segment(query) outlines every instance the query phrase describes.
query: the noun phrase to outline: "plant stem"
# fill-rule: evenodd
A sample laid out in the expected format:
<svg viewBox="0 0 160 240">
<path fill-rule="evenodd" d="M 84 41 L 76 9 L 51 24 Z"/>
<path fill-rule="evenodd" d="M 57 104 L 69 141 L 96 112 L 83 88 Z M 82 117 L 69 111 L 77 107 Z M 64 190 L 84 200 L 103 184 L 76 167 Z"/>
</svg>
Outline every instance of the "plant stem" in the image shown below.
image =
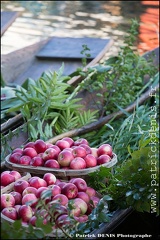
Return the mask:
<svg viewBox="0 0 160 240">
<path fill-rule="evenodd" d="M 124 111 L 128 112 L 132 112 L 135 108 L 138 105 L 136 104 L 140 105 L 148 99 L 150 98 L 150 89 L 144 93 L 139 99 L 135 99 L 137 100 L 132 104 L 130 105 L 122 111 L 115 112 L 98 120 L 97 122 L 94 122 L 85 126 L 81 128 L 75 129 L 72 130 L 56 136 L 57 137 L 52 138 L 46 142 L 50 143 L 54 143 L 58 140 L 64 137 L 69 136 L 67 137 L 72 137 L 86 133 L 94 130 L 97 129 L 101 128 L 102 126 L 108 122 L 113 118 L 117 119 L 123 116 L 124 115 Z M 154 91 L 151 93 L 155 93 L 159 88 L 159 85 L 158 83 L 155 87 Z"/>
<path fill-rule="evenodd" d="M 66 104 L 68 102 L 76 96 L 78 92 L 81 88 L 81 85 L 85 83 L 86 81 L 90 79 L 90 77 L 92 77 L 97 71 L 95 68 L 92 73 L 91 71 L 90 75 L 89 73 L 87 76 L 74 90 L 72 94 L 66 99 Z"/>
</svg>

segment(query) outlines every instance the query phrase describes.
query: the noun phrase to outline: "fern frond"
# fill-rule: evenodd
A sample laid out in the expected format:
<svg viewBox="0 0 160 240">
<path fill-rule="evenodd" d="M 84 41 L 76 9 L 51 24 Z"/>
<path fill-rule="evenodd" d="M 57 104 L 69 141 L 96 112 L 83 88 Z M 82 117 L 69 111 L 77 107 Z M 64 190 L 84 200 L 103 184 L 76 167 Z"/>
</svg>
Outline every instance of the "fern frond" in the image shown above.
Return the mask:
<svg viewBox="0 0 160 240">
<path fill-rule="evenodd" d="M 78 113 L 78 121 L 80 126 L 83 126 L 89 124 L 89 123 L 97 121 L 97 117 L 96 116 L 98 112 L 98 110 L 93 111 L 89 110 L 87 111 L 85 111 L 81 113 Z"/>
</svg>

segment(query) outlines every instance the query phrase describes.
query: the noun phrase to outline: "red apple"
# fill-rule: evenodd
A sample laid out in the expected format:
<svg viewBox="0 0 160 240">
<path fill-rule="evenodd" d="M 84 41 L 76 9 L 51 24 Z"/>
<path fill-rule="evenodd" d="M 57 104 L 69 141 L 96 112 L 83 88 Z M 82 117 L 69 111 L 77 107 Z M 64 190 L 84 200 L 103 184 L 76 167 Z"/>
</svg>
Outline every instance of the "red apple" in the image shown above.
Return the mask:
<svg viewBox="0 0 160 240">
<path fill-rule="evenodd" d="M 73 179 L 72 183 L 77 186 L 78 190 L 78 191 L 82 191 L 85 192 L 87 188 L 87 184 L 85 180 L 81 178 L 77 178 Z"/>
<path fill-rule="evenodd" d="M 13 176 L 9 173 L 5 172 L 6 173 L 1 174 L 1 185 L 4 186 L 10 185 L 9 184 L 14 182 L 15 181 L 15 177 Z"/>
<path fill-rule="evenodd" d="M 49 148 L 51 148 L 55 149 L 57 154 L 55 155 L 55 159 L 57 159 L 58 155 L 61 151 L 61 150 L 58 146 L 54 145 L 53 145 Z"/>
<path fill-rule="evenodd" d="M 26 155 L 22 155 L 24 156 L 21 156 L 18 163 L 24 165 L 30 165 L 31 157 Z"/>
<path fill-rule="evenodd" d="M 39 139 L 35 141 L 34 145 L 37 152 L 37 153 L 41 153 L 45 152 L 46 148 L 47 150 L 47 145 L 46 144 L 43 140 Z"/>
<path fill-rule="evenodd" d="M 72 178 L 68 181 L 72 183 L 73 183 L 73 180 L 77 178 L 75 176 L 74 178 Z"/>
<path fill-rule="evenodd" d="M 70 215 L 74 217 L 75 215 L 77 217 L 81 215 L 81 211 L 80 207 L 76 206 L 76 208 L 74 205 L 72 210 L 71 208 Z"/>
<path fill-rule="evenodd" d="M 21 148 L 16 148 L 12 151 L 12 155 L 14 153 L 18 153 L 22 154 L 23 153 L 23 149 Z"/>
<path fill-rule="evenodd" d="M 6 170 L 2 172 L 1 173 L 1 177 L 2 175 L 8 173 L 6 174 L 10 174 L 10 170 Z"/>
<path fill-rule="evenodd" d="M 41 157 L 43 160 L 43 153 L 39 153 L 38 152 L 37 157 Z"/>
<path fill-rule="evenodd" d="M 70 199 L 71 204 L 74 204 L 72 205 L 76 210 L 76 208 L 80 208 L 81 212 L 80 214 L 82 215 L 86 213 L 87 212 L 87 208 L 88 208 L 87 204 L 83 199 L 79 198 L 75 198 L 71 200 Z"/>
<path fill-rule="evenodd" d="M 30 184 L 30 182 L 34 179 L 38 179 L 40 177 L 36 176 L 34 176 L 28 179 L 28 183 Z"/>
<path fill-rule="evenodd" d="M 57 146 L 62 150 L 66 148 L 69 148 L 70 147 L 70 143 L 68 141 L 64 140 L 59 140 L 54 144 Z"/>
<path fill-rule="evenodd" d="M 30 186 L 35 187 L 37 189 L 41 187 L 47 187 L 47 185 L 46 181 L 42 178 L 38 177 L 39 178 L 35 178 L 31 180 L 30 181 Z"/>
<path fill-rule="evenodd" d="M 22 195 L 23 196 L 30 193 L 35 194 L 37 197 L 37 189 L 33 187 L 29 186 L 23 190 Z"/>
<path fill-rule="evenodd" d="M 32 158 L 36 156 L 37 156 L 37 152 L 34 148 L 30 147 L 28 147 L 23 150 L 23 155 L 26 155 Z"/>
<path fill-rule="evenodd" d="M 56 196 L 52 197 L 52 200 L 55 204 L 55 202 L 59 202 L 60 204 L 65 206 L 66 205 L 68 204 L 68 200 L 67 196 L 61 193 L 62 194 L 57 194 Z M 51 203 L 52 205 L 52 202 Z"/>
<path fill-rule="evenodd" d="M 55 209 L 53 214 L 55 219 L 55 220 L 60 216 L 64 214 L 68 214 L 68 210 L 67 210 L 66 206 L 62 205 L 60 205 L 56 206 L 56 209 Z"/>
<path fill-rule="evenodd" d="M 26 194 L 22 197 L 22 205 L 28 205 L 32 207 L 35 207 L 37 203 L 38 198 L 34 195 L 36 194 L 30 193 Z"/>
<path fill-rule="evenodd" d="M 97 151 L 98 155 L 98 156 L 103 155 L 105 154 L 110 156 L 111 158 L 113 154 L 111 145 L 107 144 L 102 144 L 98 149 Z"/>
<path fill-rule="evenodd" d="M 16 209 L 13 207 L 7 207 L 3 209 L 1 213 L 7 217 L 13 220 L 17 220 L 18 219 L 18 215 Z"/>
<path fill-rule="evenodd" d="M 53 159 L 51 159 L 47 160 L 44 164 L 44 168 L 45 167 L 53 168 L 60 169 L 60 166 L 57 160 Z"/>
<path fill-rule="evenodd" d="M 32 226 L 36 226 L 37 217 L 34 215 L 30 218 L 28 223 L 32 225 Z"/>
<path fill-rule="evenodd" d="M 19 209 L 21 206 L 21 204 L 17 204 L 19 205 L 15 205 L 14 208 L 15 208 L 17 212 L 18 218 L 19 220 Z"/>
<path fill-rule="evenodd" d="M 93 205 L 93 208 L 95 208 L 100 200 L 101 199 L 95 196 L 93 196 L 90 198 L 91 202 L 92 200 L 91 205 Z"/>
<path fill-rule="evenodd" d="M 67 166 L 65 167 L 61 167 L 61 169 L 68 170 L 70 169 L 69 165 L 67 168 Z"/>
<path fill-rule="evenodd" d="M 66 150 L 72 152 L 73 148 L 69 147 L 71 148 L 66 148 L 63 150 Z"/>
<path fill-rule="evenodd" d="M 76 217 L 78 216 L 74 216 L 74 219 L 79 222 L 87 222 L 88 220 L 88 216 L 85 214 L 81 216 Z"/>
<path fill-rule="evenodd" d="M 51 143 L 46 143 L 46 149 L 52 147 L 54 145 Z"/>
<path fill-rule="evenodd" d="M 100 164 L 109 163 L 107 162 L 111 161 L 111 157 L 108 155 L 100 155 L 97 159 L 97 165 L 102 165 Z"/>
<path fill-rule="evenodd" d="M 37 189 L 37 196 L 36 194 L 37 198 L 40 198 L 43 191 L 44 193 L 45 190 L 49 190 L 49 188 L 47 187 L 41 187 Z"/>
<path fill-rule="evenodd" d="M 97 160 L 92 154 L 88 154 L 85 158 L 84 156 L 84 159 L 86 163 L 86 167 L 88 168 L 97 166 Z"/>
<path fill-rule="evenodd" d="M 13 191 L 9 193 L 14 197 L 15 201 L 15 205 L 20 205 L 22 202 L 22 196 L 19 192 Z"/>
<path fill-rule="evenodd" d="M 44 164 L 44 163 L 43 159 L 39 156 L 36 156 L 32 158 L 30 162 L 30 165 L 35 166 L 43 166 Z"/>
<path fill-rule="evenodd" d="M 69 142 L 71 148 L 72 145 L 73 147 L 74 141 L 72 138 L 68 137 L 65 137 L 61 140 L 64 140 L 68 142 Z"/>
<path fill-rule="evenodd" d="M 74 143 L 75 146 L 79 146 L 81 144 L 89 145 L 89 144 L 87 140 L 83 138 L 79 138 L 81 139 L 76 140 Z"/>
<path fill-rule="evenodd" d="M 77 157 L 73 159 L 70 164 L 70 168 L 73 169 L 85 169 L 86 167 L 86 163 L 84 159 L 80 157 Z"/>
<path fill-rule="evenodd" d="M 55 184 L 56 180 L 56 176 L 54 174 L 50 173 L 45 173 L 43 177 L 43 178 L 46 182 L 48 186 L 54 184 Z"/>
<path fill-rule="evenodd" d="M 11 172 L 10 170 L 10 175 L 11 175 L 15 177 L 15 181 L 21 178 L 22 176 L 18 171 L 14 170 L 12 170 Z"/>
<path fill-rule="evenodd" d="M 32 225 L 32 226 L 36 226 L 37 217 L 35 215 L 31 217 L 28 223 Z M 43 218 L 43 224 L 46 225 L 48 221 L 47 221 L 46 217 L 44 220 Z"/>
<path fill-rule="evenodd" d="M 92 187 L 87 186 L 87 188 L 85 192 L 87 193 L 89 197 L 95 196 L 96 194 L 95 188 L 94 190 Z"/>
<path fill-rule="evenodd" d="M 85 192 L 80 192 L 82 191 L 78 192 L 77 197 L 77 198 L 81 198 L 82 199 L 88 204 L 90 200 L 89 195 Z"/>
<path fill-rule="evenodd" d="M 52 192 L 52 196 L 56 196 L 57 194 L 61 194 L 61 190 L 60 186 L 56 185 L 51 185 L 50 184 L 49 189 L 51 189 Z"/>
<path fill-rule="evenodd" d="M 96 159 L 98 157 L 98 153 L 97 152 L 98 148 L 91 148 L 91 153 Z"/>
<path fill-rule="evenodd" d="M 68 184 L 65 182 L 60 182 L 55 185 L 57 185 L 62 189 L 64 185 Z"/>
<path fill-rule="evenodd" d="M 33 142 L 29 142 L 25 144 L 23 148 L 24 149 L 30 147 L 35 149 L 35 143 Z"/>
<path fill-rule="evenodd" d="M 26 205 L 21 205 L 21 208 L 20 206 L 18 213 L 19 211 L 19 215 L 23 222 L 28 222 L 33 215 L 33 212 L 31 207 Z"/>
<path fill-rule="evenodd" d="M 58 185 L 58 183 L 63 182 L 59 179 L 56 179 L 56 180 L 55 184 Z"/>
<path fill-rule="evenodd" d="M 69 214 L 63 214 L 59 216 L 56 220 L 56 226 L 62 228 L 64 226 L 68 226 L 66 225 L 70 226 L 71 224 L 71 220 L 69 216 L 67 215 Z"/>
<path fill-rule="evenodd" d="M 15 200 L 13 196 L 9 193 L 5 193 L 1 195 L 1 209 L 8 207 L 14 207 L 15 203 Z"/>
<path fill-rule="evenodd" d="M 85 149 L 87 154 L 91 154 L 92 152 L 90 147 L 89 146 L 89 145 L 84 144 L 80 144 L 79 146 L 84 148 Z"/>
<path fill-rule="evenodd" d="M 15 182 L 13 187 L 14 189 L 14 191 L 19 192 L 21 194 L 22 194 L 23 190 L 27 188 L 29 185 L 29 183 L 25 180 L 19 180 Z"/>
<path fill-rule="evenodd" d="M 64 167 L 68 167 L 70 164 L 71 160 L 75 159 L 74 158 L 74 157 L 71 151 L 65 150 L 65 149 L 61 151 L 58 156 L 58 162 L 60 165 L 60 166 Z"/>
<path fill-rule="evenodd" d="M 9 161 L 13 163 L 18 163 L 20 158 L 22 155 L 21 153 L 17 152 L 13 153 L 12 153 L 9 158 Z"/>
<path fill-rule="evenodd" d="M 67 183 L 62 187 L 61 192 L 62 194 L 66 195 L 68 199 L 72 199 L 76 197 L 78 193 L 78 189 L 76 185 L 72 183 Z"/>
<path fill-rule="evenodd" d="M 44 152 L 42 157 L 44 161 L 46 161 L 50 159 L 55 159 L 57 155 L 57 153 L 55 149 L 53 148 L 49 148 L 44 151 L 46 152 Z"/>
<path fill-rule="evenodd" d="M 72 151 L 73 156 L 76 157 L 80 157 L 84 158 L 87 154 L 86 150 L 85 149 L 85 148 L 78 146 L 76 146 Z"/>
</svg>

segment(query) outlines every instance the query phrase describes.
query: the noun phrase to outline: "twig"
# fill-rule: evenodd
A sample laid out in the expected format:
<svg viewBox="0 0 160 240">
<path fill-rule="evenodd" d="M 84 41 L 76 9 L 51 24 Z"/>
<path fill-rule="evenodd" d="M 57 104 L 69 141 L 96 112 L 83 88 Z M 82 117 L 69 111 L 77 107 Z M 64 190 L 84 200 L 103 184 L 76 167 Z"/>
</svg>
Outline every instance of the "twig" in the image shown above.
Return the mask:
<svg viewBox="0 0 160 240">
<path fill-rule="evenodd" d="M 64 137 L 68 136 L 69 137 L 73 137 L 79 135 L 84 134 L 91 131 L 98 129 L 111 120 L 112 118 L 117 119 L 123 116 L 124 114 L 124 112 L 123 111 L 120 111 L 113 113 L 109 115 L 99 119 L 97 122 L 94 122 L 83 127 L 76 129 L 74 129 L 70 131 L 63 133 L 52 138 L 47 141 L 49 143 L 54 143 L 58 140 L 63 138 Z M 150 96 L 151 91 L 150 89 L 143 94 L 142 94 L 140 98 L 136 100 L 133 104 L 129 105 L 128 107 L 124 109 L 124 111 L 129 112 L 133 111 L 136 108 L 137 102 L 139 106 L 140 105 L 152 96 Z M 158 83 L 152 92 L 152 94 L 156 92 L 159 88 L 159 84 Z"/>
</svg>

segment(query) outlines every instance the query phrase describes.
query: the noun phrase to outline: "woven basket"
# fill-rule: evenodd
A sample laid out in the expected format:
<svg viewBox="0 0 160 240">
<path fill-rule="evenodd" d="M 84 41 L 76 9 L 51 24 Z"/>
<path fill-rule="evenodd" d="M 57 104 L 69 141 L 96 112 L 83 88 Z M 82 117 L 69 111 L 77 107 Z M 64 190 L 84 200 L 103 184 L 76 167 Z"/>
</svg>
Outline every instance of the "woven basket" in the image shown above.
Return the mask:
<svg viewBox="0 0 160 240">
<path fill-rule="evenodd" d="M 72 170 L 56 169 L 44 167 L 36 167 L 27 165 L 15 164 L 10 162 L 9 159 L 10 155 L 8 155 L 5 159 L 5 163 L 6 167 L 23 172 L 28 172 L 41 175 L 46 173 L 49 172 L 53 173 L 56 177 L 59 177 L 66 180 L 70 178 L 71 177 L 80 177 L 85 178 L 87 177 L 89 173 L 94 172 L 100 169 L 101 166 L 108 168 L 110 168 L 114 166 L 117 162 L 117 156 L 114 152 L 113 155 L 112 159 L 108 163 L 102 164 L 98 166 L 90 168 L 83 169 L 77 170 Z"/>
</svg>

